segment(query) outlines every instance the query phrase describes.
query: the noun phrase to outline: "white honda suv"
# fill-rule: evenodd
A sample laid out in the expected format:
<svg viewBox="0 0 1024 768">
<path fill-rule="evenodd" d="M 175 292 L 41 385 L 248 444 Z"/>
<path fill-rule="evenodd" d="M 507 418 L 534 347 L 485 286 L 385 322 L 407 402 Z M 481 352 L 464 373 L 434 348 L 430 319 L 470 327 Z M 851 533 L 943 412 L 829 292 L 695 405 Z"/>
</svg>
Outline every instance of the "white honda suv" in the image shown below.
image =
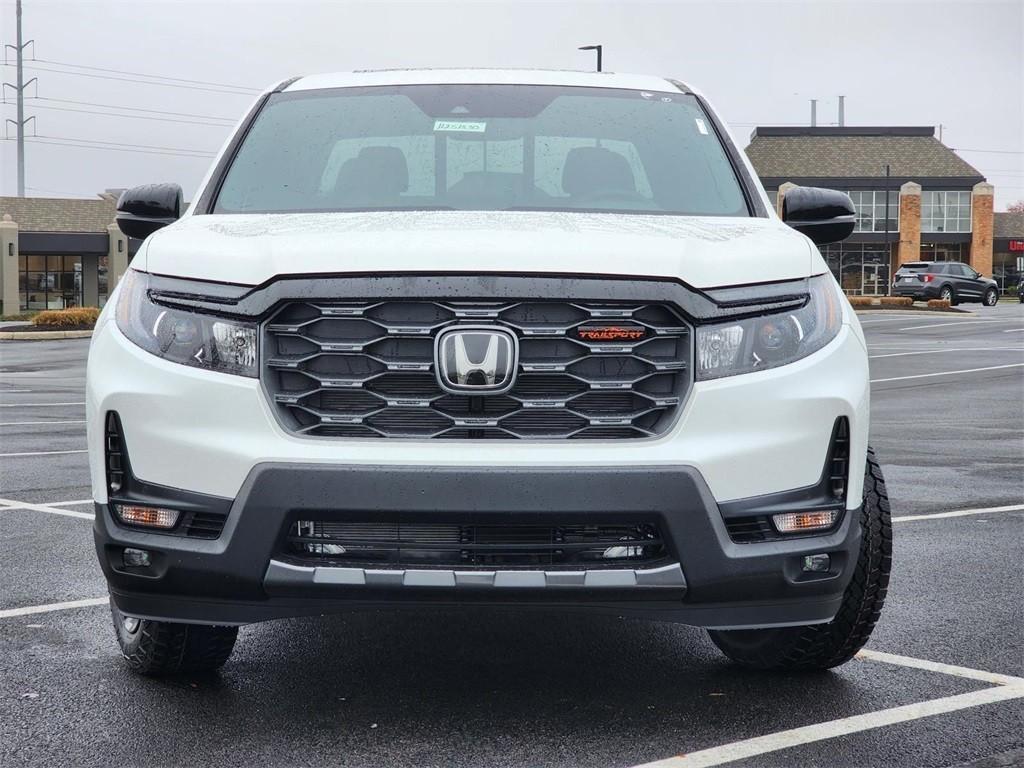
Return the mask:
<svg viewBox="0 0 1024 768">
<path fill-rule="evenodd" d="M 110 590 L 116 635 L 127 662 L 146 675 L 218 668 L 231 653 L 240 624 L 377 606 L 503 607 L 599 612 L 703 626 L 726 655 L 753 668 L 820 669 L 844 663 L 866 642 L 884 603 L 891 558 L 890 512 L 879 467 L 868 447 L 869 381 L 865 343 L 857 321 L 815 245 L 847 237 L 855 214 L 845 194 L 800 187 L 786 193 L 781 218 L 771 208 L 747 160 L 700 93 L 673 79 L 605 73 L 457 70 L 368 72 L 301 77 L 263 93 L 221 152 L 186 212 L 177 184 L 129 189 L 118 203 L 123 232 L 145 240 L 99 320 L 89 355 L 87 401 L 96 547 Z"/>
</svg>

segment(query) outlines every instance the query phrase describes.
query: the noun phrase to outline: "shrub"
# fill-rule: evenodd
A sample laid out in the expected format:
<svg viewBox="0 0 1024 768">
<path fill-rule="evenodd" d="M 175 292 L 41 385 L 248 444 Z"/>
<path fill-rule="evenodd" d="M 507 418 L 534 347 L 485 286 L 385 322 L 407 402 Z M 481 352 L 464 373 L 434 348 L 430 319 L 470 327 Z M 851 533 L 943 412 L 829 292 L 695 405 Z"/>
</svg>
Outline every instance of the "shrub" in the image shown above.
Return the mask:
<svg viewBox="0 0 1024 768">
<path fill-rule="evenodd" d="M 853 307 L 863 306 L 869 306 L 873 305 L 874 299 L 866 296 L 852 296 L 847 298 Z"/>
<path fill-rule="evenodd" d="M 949 308 L 951 305 L 950 301 L 945 299 L 931 299 L 927 301 L 927 306 L 930 308 Z"/>
<path fill-rule="evenodd" d="M 880 304 L 884 306 L 913 306 L 913 299 L 910 297 L 898 297 L 888 296 L 880 298 Z"/>
<path fill-rule="evenodd" d="M 34 325 L 50 329 L 57 329 L 81 326 L 93 327 L 101 311 L 97 308 L 86 307 L 58 310 L 42 311 L 31 320 Z"/>
</svg>

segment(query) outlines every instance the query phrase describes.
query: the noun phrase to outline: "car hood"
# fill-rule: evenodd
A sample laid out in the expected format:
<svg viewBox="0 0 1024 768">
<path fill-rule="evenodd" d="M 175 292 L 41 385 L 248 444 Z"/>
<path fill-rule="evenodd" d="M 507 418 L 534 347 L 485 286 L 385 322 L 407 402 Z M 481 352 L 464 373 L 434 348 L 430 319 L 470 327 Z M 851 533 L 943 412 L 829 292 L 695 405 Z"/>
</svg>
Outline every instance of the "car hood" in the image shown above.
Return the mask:
<svg viewBox="0 0 1024 768">
<path fill-rule="evenodd" d="M 257 286 L 277 276 L 293 274 L 450 272 L 469 273 L 545 273 L 637 276 L 675 278 L 701 288 L 800 278 L 812 274 L 816 252 L 808 239 L 775 219 L 571 213 L 411 211 L 379 212 L 211 215 L 190 215 L 149 237 L 140 255 L 138 267 L 155 274 Z"/>
</svg>

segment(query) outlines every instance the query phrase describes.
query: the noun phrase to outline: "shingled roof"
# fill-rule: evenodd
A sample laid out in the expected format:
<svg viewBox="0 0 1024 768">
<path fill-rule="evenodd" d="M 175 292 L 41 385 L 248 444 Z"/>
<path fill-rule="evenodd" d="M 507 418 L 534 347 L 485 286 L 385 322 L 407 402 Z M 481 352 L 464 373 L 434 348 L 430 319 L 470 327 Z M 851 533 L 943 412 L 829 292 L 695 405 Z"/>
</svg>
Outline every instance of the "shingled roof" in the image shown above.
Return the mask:
<svg viewBox="0 0 1024 768">
<path fill-rule="evenodd" d="M 14 222 L 18 224 L 20 231 L 39 232 L 107 233 L 107 226 L 114 222 L 117 196 L 111 193 L 103 193 L 96 199 L 45 198 L 31 197 L 0 197 L 0 218 L 9 213 Z"/>
<path fill-rule="evenodd" d="M 892 178 L 954 178 L 973 183 L 984 179 L 980 172 L 935 138 L 933 127 L 843 127 L 792 128 L 788 127 L 758 127 L 754 131 L 746 151 L 758 175 L 763 179 L 834 178 L 885 178 L 885 163 L 889 165 Z"/>
<path fill-rule="evenodd" d="M 993 234 L 994 238 L 1019 239 L 1024 239 L 1024 212 L 996 212 L 994 215 L 994 229 Z"/>
</svg>

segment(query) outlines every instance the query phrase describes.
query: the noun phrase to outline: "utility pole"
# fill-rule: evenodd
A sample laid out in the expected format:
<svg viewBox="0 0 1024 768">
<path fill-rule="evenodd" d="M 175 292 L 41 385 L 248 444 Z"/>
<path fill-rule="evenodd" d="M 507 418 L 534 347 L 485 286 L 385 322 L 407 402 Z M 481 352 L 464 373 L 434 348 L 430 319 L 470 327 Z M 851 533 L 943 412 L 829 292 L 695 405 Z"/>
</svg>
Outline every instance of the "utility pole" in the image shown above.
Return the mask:
<svg viewBox="0 0 1024 768">
<path fill-rule="evenodd" d="M 579 50 L 583 51 L 596 50 L 596 71 L 601 72 L 602 70 L 602 57 L 603 45 L 590 45 L 579 47 Z"/>
<path fill-rule="evenodd" d="M 817 123 L 817 103 L 818 99 L 810 99 L 811 111 L 811 127 L 816 127 Z"/>
<path fill-rule="evenodd" d="M 845 95 L 838 95 L 838 124 L 840 128 L 845 126 Z"/>
<path fill-rule="evenodd" d="M 34 120 L 34 116 L 25 119 L 24 112 L 24 90 L 36 80 L 35 76 L 26 82 L 24 79 L 23 56 L 25 48 L 30 44 L 35 45 L 33 40 L 23 41 L 22 28 L 22 0 L 16 0 L 16 45 L 5 45 L 5 55 L 7 49 L 13 49 L 16 54 L 16 84 L 2 83 L 5 89 L 9 87 L 15 90 L 16 94 L 17 116 L 16 120 L 7 119 L 6 123 L 11 123 L 15 125 L 17 132 L 17 194 L 20 198 L 25 196 L 25 165 L 24 146 L 25 128 L 28 122 Z"/>
</svg>

